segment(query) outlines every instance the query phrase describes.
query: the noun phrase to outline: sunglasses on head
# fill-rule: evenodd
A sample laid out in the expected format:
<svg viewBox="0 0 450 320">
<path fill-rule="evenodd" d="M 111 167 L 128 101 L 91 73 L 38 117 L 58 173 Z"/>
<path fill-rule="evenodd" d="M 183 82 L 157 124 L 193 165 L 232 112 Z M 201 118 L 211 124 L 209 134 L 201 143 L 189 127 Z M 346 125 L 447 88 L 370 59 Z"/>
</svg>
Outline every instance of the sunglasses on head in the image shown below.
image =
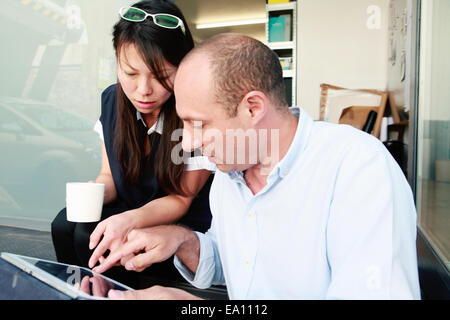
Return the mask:
<svg viewBox="0 0 450 320">
<path fill-rule="evenodd" d="M 185 28 L 183 22 L 180 18 L 170 14 L 162 13 L 150 14 L 143 10 L 135 7 L 126 6 L 119 9 L 119 15 L 124 19 L 128 21 L 135 22 L 140 22 L 144 21 L 148 16 L 152 17 L 154 23 L 159 26 L 164 28 L 173 29 L 180 27 L 184 35 L 185 33 Z"/>
</svg>

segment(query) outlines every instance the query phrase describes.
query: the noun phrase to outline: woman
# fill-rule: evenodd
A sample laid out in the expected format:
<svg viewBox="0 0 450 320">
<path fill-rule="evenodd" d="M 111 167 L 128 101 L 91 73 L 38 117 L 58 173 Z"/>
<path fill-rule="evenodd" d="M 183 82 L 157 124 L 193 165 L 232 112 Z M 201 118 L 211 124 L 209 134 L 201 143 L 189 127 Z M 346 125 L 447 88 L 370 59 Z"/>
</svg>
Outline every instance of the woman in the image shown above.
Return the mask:
<svg viewBox="0 0 450 320">
<path fill-rule="evenodd" d="M 191 34 L 179 9 L 172 3 L 158 0 L 140 2 L 130 7 L 120 9 L 121 20 L 114 26 L 113 41 L 117 59 L 118 83 L 107 88 L 102 95 L 102 112 L 96 127 L 103 139 L 101 171 L 95 182 L 105 184 L 104 207 L 100 224 L 67 222 L 65 208 L 60 212 L 52 223 L 52 236 L 58 262 L 92 267 L 108 253 L 124 241 L 131 230 L 163 224 L 180 223 L 204 233 L 209 227 L 211 218 L 208 197 L 211 180 L 209 171 L 177 165 L 171 159 L 172 150 L 180 142 L 171 140 L 172 131 L 182 127 L 182 121 L 176 116 L 173 82 L 177 67 L 183 58 L 194 46 Z M 108 275 L 130 285 L 136 285 L 130 274 L 118 277 L 117 273 Z M 177 274 L 170 261 L 159 266 L 163 273 L 169 268 Z M 119 273 L 126 273 L 122 267 Z M 157 269 L 157 264 L 149 269 Z"/>
</svg>

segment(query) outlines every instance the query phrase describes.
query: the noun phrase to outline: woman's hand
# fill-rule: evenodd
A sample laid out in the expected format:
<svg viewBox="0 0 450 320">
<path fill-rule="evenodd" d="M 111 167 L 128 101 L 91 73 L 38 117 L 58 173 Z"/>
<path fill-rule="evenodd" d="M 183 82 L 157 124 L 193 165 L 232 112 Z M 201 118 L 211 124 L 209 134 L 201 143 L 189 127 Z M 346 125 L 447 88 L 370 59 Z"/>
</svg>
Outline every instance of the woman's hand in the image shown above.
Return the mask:
<svg viewBox="0 0 450 320">
<path fill-rule="evenodd" d="M 89 248 L 92 249 L 96 248 L 92 254 L 88 264 L 90 268 L 94 267 L 100 259 L 103 260 L 104 253 L 108 250 L 113 251 L 126 241 L 129 232 L 135 228 L 134 219 L 134 212 L 131 210 L 123 213 L 112 216 L 99 223 L 91 234 L 90 239 Z"/>
</svg>

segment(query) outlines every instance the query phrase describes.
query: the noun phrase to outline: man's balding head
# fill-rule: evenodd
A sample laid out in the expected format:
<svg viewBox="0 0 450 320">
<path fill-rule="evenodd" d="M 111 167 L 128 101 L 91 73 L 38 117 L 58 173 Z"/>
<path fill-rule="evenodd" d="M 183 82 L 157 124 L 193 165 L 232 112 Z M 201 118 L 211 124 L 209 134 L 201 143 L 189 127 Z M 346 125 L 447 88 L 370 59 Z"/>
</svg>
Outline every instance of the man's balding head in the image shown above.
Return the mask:
<svg viewBox="0 0 450 320">
<path fill-rule="evenodd" d="M 199 60 L 203 61 L 203 65 L 209 72 L 210 83 L 216 102 L 224 106 L 230 117 L 236 116 L 238 106 L 246 94 L 251 91 L 261 91 L 270 98 L 272 104 L 278 108 L 287 109 L 287 104 L 281 66 L 277 55 L 265 45 L 258 40 L 239 34 L 220 34 L 205 41 L 193 49 L 185 58 L 180 66 L 180 71 L 187 67 L 192 72 L 192 64 L 197 65 L 194 69 L 199 71 Z"/>
</svg>

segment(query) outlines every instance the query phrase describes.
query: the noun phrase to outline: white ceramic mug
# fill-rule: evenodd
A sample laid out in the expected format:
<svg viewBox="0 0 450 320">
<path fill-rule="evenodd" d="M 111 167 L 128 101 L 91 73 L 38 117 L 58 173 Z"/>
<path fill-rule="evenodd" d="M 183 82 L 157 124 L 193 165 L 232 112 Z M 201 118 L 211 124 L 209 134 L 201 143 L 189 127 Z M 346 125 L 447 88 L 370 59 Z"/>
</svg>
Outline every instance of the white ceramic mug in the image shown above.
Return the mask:
<svg viewBox="0 0 450 320">
<path fill-rule="evenodd" d="M 105 185 L 98 183 L 89 183 L 71 182 L 66 184 L 66 204 L 67 220 L 73 222 L 93 222 L 100 221 L 103 204 Z"/>
</svg>

